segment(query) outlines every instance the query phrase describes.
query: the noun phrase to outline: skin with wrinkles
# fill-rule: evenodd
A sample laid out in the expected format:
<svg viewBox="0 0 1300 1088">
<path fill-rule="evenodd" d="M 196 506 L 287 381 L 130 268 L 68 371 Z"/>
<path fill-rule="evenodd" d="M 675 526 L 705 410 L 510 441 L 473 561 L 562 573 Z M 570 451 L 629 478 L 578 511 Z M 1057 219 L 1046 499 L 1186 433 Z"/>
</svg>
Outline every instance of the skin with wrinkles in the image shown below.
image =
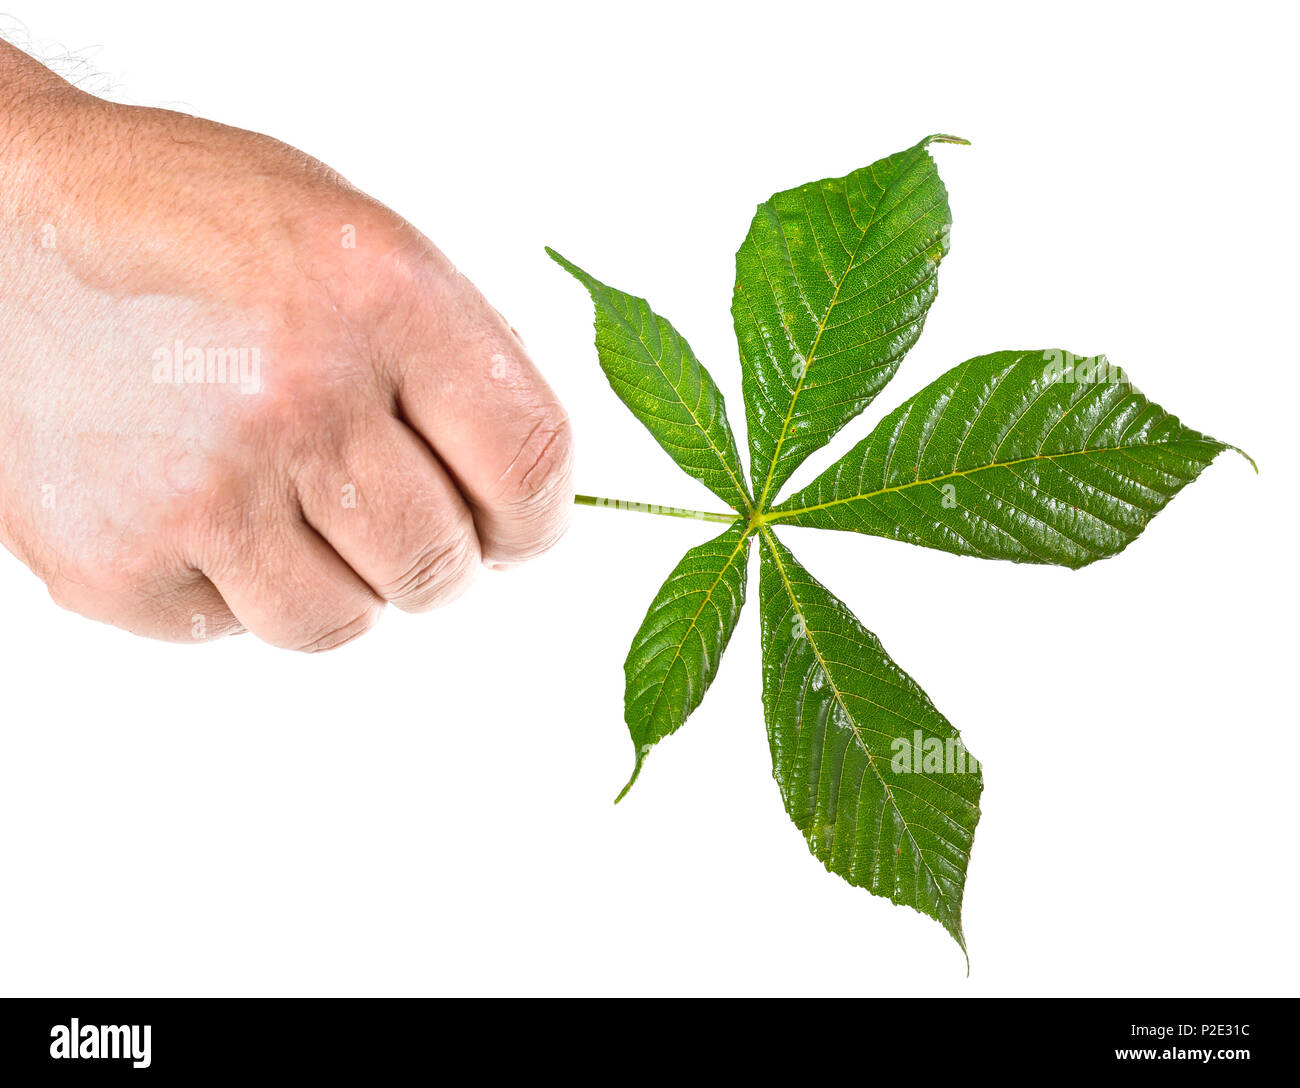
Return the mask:
<svg viewBox="0 0 1300 1088">
<path fill-rule="evenodd" d="M 315 160 L 273 139 L 181 114 L 108 103 L 81 92 L 0 42 L 0 208 L 7 244 L 0 248 L 0 540 L 44 580 L 58 604 L 146 636 L 187 641 L 248 629 L 274 645 L 311 651 L 340 645 L 371 627 L 386 601 L 413 612 L 441 604 L 463 591 L 480 564 L 509 565 L 542 553 L 562 534 L 571 500 L 568 418 L 507 322 L 419 231 Z M 163 360 L 179 345 L 193 349 L 243 349 L 256 380 L 177 379 Z"/>
</svg>

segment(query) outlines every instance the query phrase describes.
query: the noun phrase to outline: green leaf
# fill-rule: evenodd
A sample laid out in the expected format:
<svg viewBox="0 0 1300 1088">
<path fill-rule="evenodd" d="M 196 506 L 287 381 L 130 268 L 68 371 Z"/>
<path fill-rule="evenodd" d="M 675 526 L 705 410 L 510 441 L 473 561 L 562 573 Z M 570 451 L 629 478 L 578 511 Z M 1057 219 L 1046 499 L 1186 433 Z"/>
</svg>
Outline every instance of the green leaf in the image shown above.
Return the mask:
<svg viewBox="0 0 1300 1088">
<path fill-rule="evenodd" d="M 747 513 L 752 508 L 735 440 L 726 413 L 724 400 L 714 381 L 670 322 L 654 313 L 646 300 L 612 289 L 549 248 L 546 252 L 588 289 L 595 305 L 596 343 L 600 364 L 616 393 L 683 470 L 700 481 L 731 507 Z"/>
<path fill-rule="evenodd" d="M 633 640 L 625 664 L 625 717 L 636 751 L 636 766 L 619 799 L 631 788 L 652 745 L 677 730 L 700 703 L 715 674 L 744 604 L 749 534 L 747 526 L 739 522 L 718 537 L 687 552 L 659 590 Z"/>
<path fill-rule="evenodd" d="M 821 180 L 779 193 L 760 205 L 736 257 L 737 275 L 732 313 L 741 354 L 752 473 L 759 509 L 766 509 L 792 471 L 867 405 L 894 374 L 903 356 L 917 339 L 937 288 L 937 267 L 947 251 L 951 220 L 946 191 L 926 147 L 931 142 L 967 143 L 956 137 L 938 135 L 842 178 Z"/>
<path fill-rule="evenodd" d="M 652 745 L 682 726 L 710 685 L 743 605 L 750 536 L 759 537 L 764 710 L 774 772 L 788 814 L 829 872 L 938 920 L 965 950 L 961 910 L 983 776 L 953 727 L 848 608 L 806 572 L 773 534 L 777 524 L 849 530 L 900 539 L 959 554 L 1079 567 L 1120 552 L 1172 498 L 1229 445 L 1190 429 L 1138 392 L 1104 357 L 1081 358 L 1062 351 L 1001 352 L 971 359 L 927 387 L 884 419 L 866 439 L 800 493 L 776 505 L 790 474 L 876 397 L 918 337 L 937 289 L 937 268 L 948 251 L 949 207 L 928 144 L 965 141 L 940 134 L 854 173 L 778 193 L 759 206 L 739 252 L 732 315 L 740 350 L 753 490 L 746 484 L 719 392 L 680 336 L 641 299 L 610 289 L 550 250 L 552 257 L 588 287 L 596 306 L 596 344 L 611 385 L 680 465 L 732 506 L 738 516 L 576 495 L 575 502 L 732 523 L 721 536 L 687 553 L 657 594 L 626 658 L 625 716 L 637 753 L 630 789 Z"/>
<path fill-rule="evenodd" d="M 887 416 L 857 447 L 769 516 L 772 521 L 874 534 L 966 555 L 1080 567 L 1122 551 L 1183 486 L 1191 482 L 1227 445 L 1191 429 L 1137 391 L 1120 369 L 1102 357 L 1078 357 L 1060 350 L 1002 351 L 972 359 L 954 368 Z"/>
<path fill-rule="evenodd" d="M 806 572 L 765 525 L 762 534 L 760 587 L 765 713 L 774 771 L 788 813 L 824 866 L 853 884 L 938 919 L 965 950 L 960 908 L 982 786 L 981 769 L 964 747 L 955 729 L 848 608 Z"/>
</svg>

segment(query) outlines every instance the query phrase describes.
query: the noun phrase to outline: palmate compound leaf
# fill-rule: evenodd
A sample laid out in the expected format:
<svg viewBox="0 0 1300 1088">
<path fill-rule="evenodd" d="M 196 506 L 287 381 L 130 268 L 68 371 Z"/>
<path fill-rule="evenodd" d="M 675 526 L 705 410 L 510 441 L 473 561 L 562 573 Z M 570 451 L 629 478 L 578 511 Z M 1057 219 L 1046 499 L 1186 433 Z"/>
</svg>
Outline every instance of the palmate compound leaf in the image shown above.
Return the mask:
<svg viewBox="0 0 1300 1088">
<path fill-rule="evenodd" d="M 611 288 L 548 247 L 548 254 L 587 288 L 595 306 L 596 343 L 600 364 L 616 393 L 681 468 L 700 481 L 736 511 L 749 512 L 751 505 L 738 453 L 721 392 L 684 339 L 667 320 L 654 313 L 646 300 Z"/>
<path fill-rule="evenodd" d="M 1137 391 L 1120 369 L 1102 357 L 1079 357 L 1060 350 L 1002 351 L 974 358 L 954 368 L 884 418 L 871 434 L 811 484 L 767 516 L 773 522 L 858 531 L 967 555 L 1079 567 L 1121 552 L 1182 487 L 1191 482 L 1228 445 L 1194 431 Z"/>
<path fill-rule="evenodd" d="M 961 904 L 982 786 L 981 769 L 964 747 L 955 729 L 848 609 L 805 570 L 766 526 L 761 528 L 760 590 L 765 714 L 774 771 L 788 813 L 824 866 L 855 885 L 936 918 L 966 950 L 961 923 Z"/>
<path fill-rule="evenodd" d="M 713 679 L 744 604 L 750 533 L 744 522 L 738 522 L 721 535 L 687 552 L 659 590 L 634 638 L 625 663 L 625 718 L 637 753 L 633 775 L 619 796 L 620 800 L 632 786 L 652 745 L 678 729 L 698 706 Z"/>
<path fill-rule="evenodd" d="M 759 208 L 738 255 L 733 315 L 741 354 L 755 503 L 744 481 L 720 394 L 681 337 L 642 300 L 610 289 L 552 252 L 593 294 L 601 363 L 620 396 L 682 466 L 742 514 L 723 535 L 687 553 L 657 595 L 627 657 L 626 719 L 638 751 L 634 781 L 650 746 L 682 725 L 712 680 L 743 603 L 749 536 L 759 535 L 765 712 L 775 775 L 789 814 L 825 867 L 859 886 L 938 919 L 965 950 L 960 909 L 982 784 L 980 769 L 948 722 L 846 607 L 804 570 L 771 531 L 775 523 L 861 531 L 970 555 L 1079 566 L 1120 552 L 1167 502 L 1228 445 L 1189 429 L 1141 395 L 1103 359 L 1081 359 L 1061 351 L 998 352 L 958 366 L 889 415 L 870 436 L 802 492 L 772 508 L 789 474 L 875 397 L 918 336 L 934 295 L 937 266 L 948 249 L 948 200 L 926 146 L 958 138 L 937 136 L 855 173 L 777 194 Z M 723 516 L 668 510 L 715 521 Z"/>
<path fill-rule="evenodd" d="M 926 146 L 934 142 L 967 143 L 958 137 L 938 135 L 841 178 L 823 180 L 778 193 L 759 206 L 736 258 L 737 276 L 731 312 L 741 354 L 753 484 L 759 510 L 767 508 L 793 470 L 865 407 L 886 384 L 919 335 L 937 288 L 937 267 L 947 251 L 951 219 L 946 192 Z"/>
</svg>

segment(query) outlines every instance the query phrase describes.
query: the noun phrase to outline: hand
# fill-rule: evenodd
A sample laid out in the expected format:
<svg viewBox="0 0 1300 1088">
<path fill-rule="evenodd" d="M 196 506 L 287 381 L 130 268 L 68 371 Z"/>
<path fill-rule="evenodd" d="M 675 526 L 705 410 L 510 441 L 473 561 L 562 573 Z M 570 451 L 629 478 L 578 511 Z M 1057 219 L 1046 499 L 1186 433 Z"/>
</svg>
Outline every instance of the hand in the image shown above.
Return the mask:
<svg viewBox="0 0 1300 1088">
<path fill-rule="evenodd" d="M 172 112 L 116 105 L 87 96 L 0 42 L 0 177 L 0 486 L 0 540 L 40 576 L 62 606 L 147 636 L 186 641 L 247 629 L 276 646 L 315 651 L 340 645 L 370 628 L 387 600 L 410 612 L 432 608 L 462 591 L 480 564 L 511 564 L 542 553 L 562 534 L 570 502 L 570 430 L 566 415 L 507 323 L 425 237 L 317 161 L 273 139 Z"/>
</svg>

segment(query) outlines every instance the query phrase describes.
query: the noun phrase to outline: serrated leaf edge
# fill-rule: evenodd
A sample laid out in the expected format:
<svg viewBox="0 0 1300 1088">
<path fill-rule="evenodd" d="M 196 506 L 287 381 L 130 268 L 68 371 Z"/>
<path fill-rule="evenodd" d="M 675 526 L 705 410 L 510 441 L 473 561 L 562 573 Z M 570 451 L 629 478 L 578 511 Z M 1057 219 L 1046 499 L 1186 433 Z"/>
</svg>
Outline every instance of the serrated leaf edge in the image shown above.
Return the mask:
<svg viewBox="0 0 1300 1088">
<path fill-rule="evenodd" d="M 715 444 L 705 425 L 698 417 L 694 408 L 678 394 L 677 398 L 716 457 L 721 467 L 744 502 L 744 510 L 729 503 L 742 516 L 748 517 L 754 509 L 752 498 L 743 473 L 738 477 L 727 462 L 727 457 Z M 545 246 L 545 251 L 551 259 L 581 283 L 593 296 L 599 295 L 609 311 L 640 339 L 640 335 L 613 304 L 606 293 L 608 286 L 585 271 L 551 247 Z M 670 377 L 659 367 L 656 359 L 656 366 L 676 395 L 676 389 Z M 728 501 L 727 497 L 718 495 L 724 501 Z"/>
<path fill-rule="evenodd" d="M 949 922 L 943 924 L 960 946 L 965 957 L 969 974 L 969 958 L 961 922 L 960 906 L 955 912 L 946 892 L 926 859 L 925 852 L 917 841 L 905 816 L 894 801 L 893 791 L 876 766 L 875 755 L 862 738 L 856 719 L 833 678 L 833 674 L 816 641 L 780 556 L 774 536 L 769 526 L 761 525 L 759 531 L 778 572 L 795 613 L 804 621 L 804 636 L 817 661 L 825 682 L 843 712 L 853 732 L 895 815 L 908 836 L 942 903 Z"/>
<path fill-rule="evenodd" d="M 691 619 L 686 634 L 695 630 L 699 619 L 718 587 L 723 581 L 739 554 L 744 551 L 744 561 L 748 562 L 748 542 L 754 534 L 752 528 L 746 527 L 739 539 L 736 546 L 714 578 Z M 615 799 L 615 805 L 622 801 L 638 778 L 649 752 L 658 741 L 636 747 L 634 771 Z M 668 667 L 669 671 L 681 655 L 681 648 L 685 641 L 685 634 L 674 650 L 674 656 Z M 677 728 L 681 728 L 702 702 L 705 693 L 701 693 L 700 700 L 684 717 L 682 722 Z M 649 714 L 653 717 L 653 712 L 658 706 L 663 694 L 662 685 Z M 725 642 L 721 651 L 725 654 Z"/>
</svg>

